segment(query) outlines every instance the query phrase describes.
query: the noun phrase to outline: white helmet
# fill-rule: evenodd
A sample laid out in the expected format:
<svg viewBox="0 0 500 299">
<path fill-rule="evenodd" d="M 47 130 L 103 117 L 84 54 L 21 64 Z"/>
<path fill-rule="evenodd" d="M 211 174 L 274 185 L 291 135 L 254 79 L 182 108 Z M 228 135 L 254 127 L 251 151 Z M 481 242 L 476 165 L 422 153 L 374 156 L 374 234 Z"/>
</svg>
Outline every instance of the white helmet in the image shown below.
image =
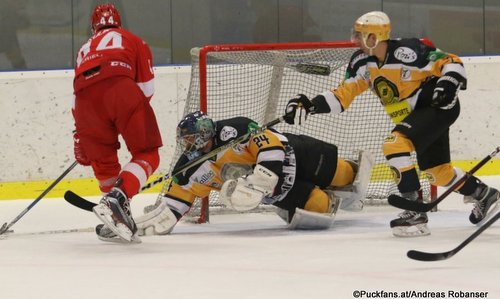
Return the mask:
<svg viewBox="0 0 500 299">
<path fill-rule="evenodd" d="M 352 39 L 353 40 L 361 39 L 364 45 L 368 47 L 366 44 L 366 40 L 370 34 L 375 34 L 377 39 L 375 45 L 371 48 L 374 48 L 380 41 L 384 41 L 390 38 L 391 25 L 389 17 L 383 12 L 379 11 L 373 11 L 365 14 L 358 18 L 354 24 Z"/>
</svg>

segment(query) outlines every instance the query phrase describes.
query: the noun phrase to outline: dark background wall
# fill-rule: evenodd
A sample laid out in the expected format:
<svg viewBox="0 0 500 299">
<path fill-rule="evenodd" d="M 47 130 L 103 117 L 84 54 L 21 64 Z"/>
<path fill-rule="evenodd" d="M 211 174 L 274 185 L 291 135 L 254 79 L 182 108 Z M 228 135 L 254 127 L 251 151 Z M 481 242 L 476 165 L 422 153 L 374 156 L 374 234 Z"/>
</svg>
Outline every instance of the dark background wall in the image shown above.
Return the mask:
<svg viewBox="0 0 500 299">
<path fill-rule="evenodd" d="M 124 27 L 139 35 L 149 43 L 152 49 L 155 65 L 186 64 L 190 61 L 189 51 L 192 47 L 210 44 L 233 43 L 251 43 L 349 40 L 353 21 L 363 13 L 374 10 L 382 10 L 388 14 L 393 24 L 393 37 L 428 37 L 441 49 L 461 55 L 491 55 L 500 54 L 500 0 L 398 0 L 182 0 L 108 0 L 117 6 L 121 12 Z M 85 0 L 0 0 L 0 70 L 63 69 L 73 67 L 75 53 L 90 35 L 89 15 L 96 4 L 107 1 Z"/>
</svg>

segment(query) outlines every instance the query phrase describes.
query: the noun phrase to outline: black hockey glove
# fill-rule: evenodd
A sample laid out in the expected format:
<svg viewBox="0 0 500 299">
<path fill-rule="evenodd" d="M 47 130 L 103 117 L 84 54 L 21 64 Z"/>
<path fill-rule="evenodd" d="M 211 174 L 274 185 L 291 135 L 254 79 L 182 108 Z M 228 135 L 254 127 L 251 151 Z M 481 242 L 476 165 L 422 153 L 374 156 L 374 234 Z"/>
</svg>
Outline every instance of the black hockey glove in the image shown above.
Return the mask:
<svg viewBox="0 0 500 299">
<path fill-rule="evenodd" d="M 289 124 L 294 124 L 296 123 L 300 125 L 306 121 L 308 114 L 315 112 L 315 107 L 312 102 L 308 98 L 308 97 L 303 94 L 298 94 L 296 97 L 291 99 L 288 103 L 285 109 L 285 121 Z"/>
<path fill-rule="evenodd" d="M 457 101 L 457 92 L 460 85 L 458 80 L 453 77 L 449 76 L 444 76 L 439 78 L 434 89 L 431 105 L 433 107 L 439 108 L 447 110 L 453 108 Z"/>
</svg>

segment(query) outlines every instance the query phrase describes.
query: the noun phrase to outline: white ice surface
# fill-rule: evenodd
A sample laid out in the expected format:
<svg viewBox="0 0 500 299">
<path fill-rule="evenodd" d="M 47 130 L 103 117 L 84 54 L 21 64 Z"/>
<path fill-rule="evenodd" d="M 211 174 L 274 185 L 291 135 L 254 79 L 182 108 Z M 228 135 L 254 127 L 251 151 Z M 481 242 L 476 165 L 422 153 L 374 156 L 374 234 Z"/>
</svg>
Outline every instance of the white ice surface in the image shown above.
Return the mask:
<svg viewBox="0 0 500 299">
<path fill-rule="evenodd" d="M 170 236 L 142 237 L 143 243 L 138 245 L 109 244 L 98 240 L 93 232 L 43 233 L 58 230 L 93 228 L 99 222 L 93 214 L 71 206 L 61 199 L 43 199 L 13 226 L 14 232 L 0 242 L 0 299 L 19 298 L 176 298 L 287 298 L 354 298 L 353 292 L 357 290 L 371 292 L 428 291 L 445 293 L 445 298 L 452 298 L 447 292 L 488 292 L 487 298 L 500 298 L 500 254 L 499 250 L 500 236 L 499 224 L 495 224 L 451 259 L 437 262 L 421 262 L 408 259 L 405 253 L 411 249 L 433 252 L 449 251 L 478 229 L 467 221 L 472 206 L 463 203 L 461 196 L 453 195 L 443 201 L 438 213 L 429 213 L 431 236 L 415 238 L 397 238 L 392 236 L 388 223 L 401 211 L 392 207 L 367 207 L 360 213 L 340 211 L 333 227 L 326 231 L 288 231 L 280 218 L 273 214 L 259 214 L 212 216 L 210 224 L 199 224 L 180 223 Z M 0 224 L 9 223 L 34 200 L 0 201 Z M 153 195 L 135 197 L 132 207 L 137 216 L 143 206 L 155 200 Z M 483 177 L 487 182 L 500 188 L 500 177 Z M 373 295 L 360 298 L 385 298 Z"/>
</svg>

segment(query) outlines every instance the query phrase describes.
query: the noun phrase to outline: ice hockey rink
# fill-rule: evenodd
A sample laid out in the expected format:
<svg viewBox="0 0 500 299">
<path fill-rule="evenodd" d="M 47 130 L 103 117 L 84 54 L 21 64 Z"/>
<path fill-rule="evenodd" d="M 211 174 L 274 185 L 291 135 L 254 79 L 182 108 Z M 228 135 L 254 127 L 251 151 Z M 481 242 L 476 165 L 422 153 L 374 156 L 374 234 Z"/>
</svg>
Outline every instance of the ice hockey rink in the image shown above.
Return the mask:
<svg viewBox="0 0 500 299">
<path fill-rule="evenodd" d="M 368 206 L 361 212 L 339 212 L 333 227 L 326 231 L 289 231 L 282 220 L 275 214 L 213 215 L 209 224 L 180 223 L 171 235 L 142 237 L 143 244 L 127 245 L 101 242 L 91 230 L 99 222 L 93 214 L 71 206 L 62 199 L 43 199 L 13 226 L 13 232 L 0 240 L 0 298 L 240 298 L 496 298 L 500 298 L 500 255 L 498 248 L 500 233 L 499 224 L 495 224 L 453 257 L 445 261 L 423 262 L 407 259 L 406 252 L 411 249 L 432 252 L 450 251 L 477 229 L 467 221 L 472 205 L 463 204 L 461 196 L 452 195 L 439 206 L 439 212 L 429 214 L 431 236 L 415 238 L 394 238 L 387 224 L 400 210 L 389 206 Z M 10 222 L 34 200 L 0 201 L 1 223 Z M 154 195 L 141 195 L 134 199 L 132 207 L 134 213 L 140 213 L 144 205 L 154 201 Z M 482 178 L 486 182 L 500 188 L 500 176 L 489 176 Z"/>
</svg>

